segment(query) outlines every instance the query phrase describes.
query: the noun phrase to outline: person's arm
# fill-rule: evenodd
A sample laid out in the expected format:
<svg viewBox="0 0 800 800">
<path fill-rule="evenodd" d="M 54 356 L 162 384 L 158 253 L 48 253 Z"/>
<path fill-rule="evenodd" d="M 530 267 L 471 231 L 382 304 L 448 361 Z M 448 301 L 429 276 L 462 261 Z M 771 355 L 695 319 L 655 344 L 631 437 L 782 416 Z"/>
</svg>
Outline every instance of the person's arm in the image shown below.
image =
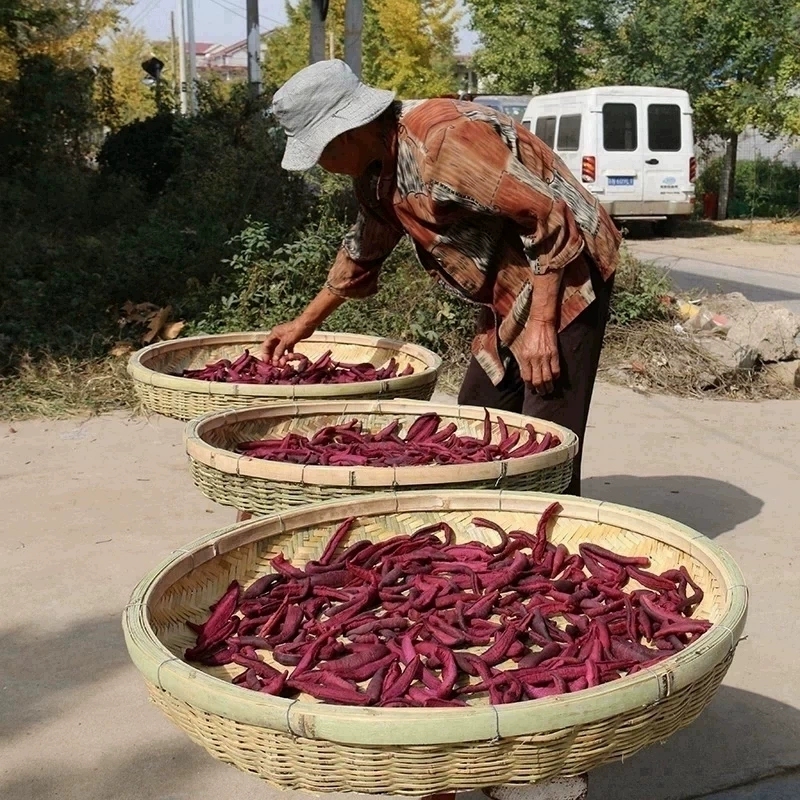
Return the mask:
<svg viewBox="0 0 800 800">
<path fill-rule="evenodd" d="M 291 353 L 296 344 L 309 336 L 337 309 L 348 299 L 359 299 L 369 297 L 377 291 L 379 274 L 381 266 L 397 244 L 402 234 L 362 209 L 355 224 L 345 238 L 323 288 L 296 319 L 274 327 L 267 335 L 262 346 L 262 356 L 265 360 L 279 362 L 286 354 Z"/>
<path fill-rule="evenodd" d="M 300 341 L 307 338 L 340 306 L 345 302 L 345 298 L 335 294 L 325 287 L 316 296 L 296 319 L 276 326 L 268 333 L 262 345 L 262 356 L 264 360 L 279 363 L 285 354 L 291 353 L 295 345 Z"/>
<path fill-rule="evenodd" d="M 556 381 L 560 375 L 560 358 L 558 349 L 557 326 L 560 290 L 563 272 L 559 270 L 532 277 L 533 291 L 528 321 L 520 336 L 517 349 L 520 356 L 520 373 L 523 380 L 532 385 L 539 394 L 548 394 L 552 392 Z"/>
<path fill-rule="evenodd" d="M 465 120 L 447 130 L 426 178 L 438 183 L 438 200 L 443 203 L 455 203 L 474 212 L 504 217 L 512 221 L 520 234 L 524 250 L 531 267 L 532 298 L 527 323 L 518 342 L 521 376 L 540 393 L 549 393 L 560 373 L 557 337 L 560 291 L 564 267 L 583 251 L 584 239 L 574 213 L 563 197 L 568 194 L 575 203 L 587 205 L 580 211 L 589 217 L 597 212 L 575 189 L 556 176 L 552 184 L 534 174 L 491 126 L 483 122 Z"/>
</svg>

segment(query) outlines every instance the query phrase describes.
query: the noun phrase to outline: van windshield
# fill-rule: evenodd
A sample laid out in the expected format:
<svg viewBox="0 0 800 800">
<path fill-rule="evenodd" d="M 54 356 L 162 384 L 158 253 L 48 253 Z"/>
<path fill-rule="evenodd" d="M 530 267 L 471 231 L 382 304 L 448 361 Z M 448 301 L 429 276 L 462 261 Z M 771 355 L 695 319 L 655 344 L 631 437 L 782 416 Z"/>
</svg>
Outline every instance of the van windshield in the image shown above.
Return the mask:
<svg viewBox="0 0 800 800">
<path fill-rule="evenodd" d="M 650 104 L 648 108 L 648 146 L 651 151 L 674 152 L 681 151 L 681 114 L 679 106 L 674 104 Z"/>
<path fill-rule="evenodd" d="M 511 117 L 517 121 L 521 120 L 525 112 L 527 107 L 524 105 L 503 105 L 503 112 Z"/>
</svg>

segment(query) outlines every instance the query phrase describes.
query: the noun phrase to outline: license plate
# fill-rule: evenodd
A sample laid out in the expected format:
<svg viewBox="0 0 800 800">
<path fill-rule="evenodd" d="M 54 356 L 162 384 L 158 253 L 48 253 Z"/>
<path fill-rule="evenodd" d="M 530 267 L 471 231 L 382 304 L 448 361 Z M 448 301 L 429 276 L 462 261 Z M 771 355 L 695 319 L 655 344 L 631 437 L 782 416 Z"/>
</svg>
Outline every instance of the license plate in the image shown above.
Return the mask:
<svg viewBox="0 0 800 800">
<path fill-rule="evenodd" d="M 634 186 L 634 177 L 608 177 L 608 186 Z"/>
</svg>

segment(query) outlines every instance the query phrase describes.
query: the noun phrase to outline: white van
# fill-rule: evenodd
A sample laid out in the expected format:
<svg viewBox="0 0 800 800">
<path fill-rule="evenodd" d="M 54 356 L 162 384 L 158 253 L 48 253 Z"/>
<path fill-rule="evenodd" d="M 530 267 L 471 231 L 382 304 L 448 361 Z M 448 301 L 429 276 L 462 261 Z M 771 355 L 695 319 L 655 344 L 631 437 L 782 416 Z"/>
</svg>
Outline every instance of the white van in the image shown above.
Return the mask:
<svg viewBox="0 0 800 800">
<path fill-rule="evenodd" d="M 695 198 L 696 161 L 694 154 L 692 111 L 688 94 L 682 90 L 641 86 L 611 86 L 535 96 L 528 105 L 522 123 L 559 154 L 571 170 L 600 201 L 613 218 L 620 220 L 649 220 L 660 222 L 663 228 L 676 219 L 686 218 L 692 213 Z"/>
</svg>

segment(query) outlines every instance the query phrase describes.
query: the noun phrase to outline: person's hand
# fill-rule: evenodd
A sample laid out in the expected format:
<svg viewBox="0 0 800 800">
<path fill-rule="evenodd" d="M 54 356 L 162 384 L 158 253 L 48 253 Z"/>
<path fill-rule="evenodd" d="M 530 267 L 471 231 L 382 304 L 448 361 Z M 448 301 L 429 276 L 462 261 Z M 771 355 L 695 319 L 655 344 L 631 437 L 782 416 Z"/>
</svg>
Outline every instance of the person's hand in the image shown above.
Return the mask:
<svg viewBox="0 0 800 800">
<path fill-rule="evenodd" d="M 315 328 L 298 317 L 297 319 L 275 326 L 267 335 L 261 347 L 261 354 L 264 361 L 280 364 L 285 355 L 290 354 L 297 343 L 311 335 Z"/>
<path fill-rule="evenodd" d="M 538 394 L 543 395 L 549 394 L 553 391 L 555 382 L 560 374 L 560 361 L 558 347 L 557 333 L 555 323 L 530 319 L 522 333 L 518 355 L 521 376 L 526 383 L 530 383 Z"/>
</svg>

